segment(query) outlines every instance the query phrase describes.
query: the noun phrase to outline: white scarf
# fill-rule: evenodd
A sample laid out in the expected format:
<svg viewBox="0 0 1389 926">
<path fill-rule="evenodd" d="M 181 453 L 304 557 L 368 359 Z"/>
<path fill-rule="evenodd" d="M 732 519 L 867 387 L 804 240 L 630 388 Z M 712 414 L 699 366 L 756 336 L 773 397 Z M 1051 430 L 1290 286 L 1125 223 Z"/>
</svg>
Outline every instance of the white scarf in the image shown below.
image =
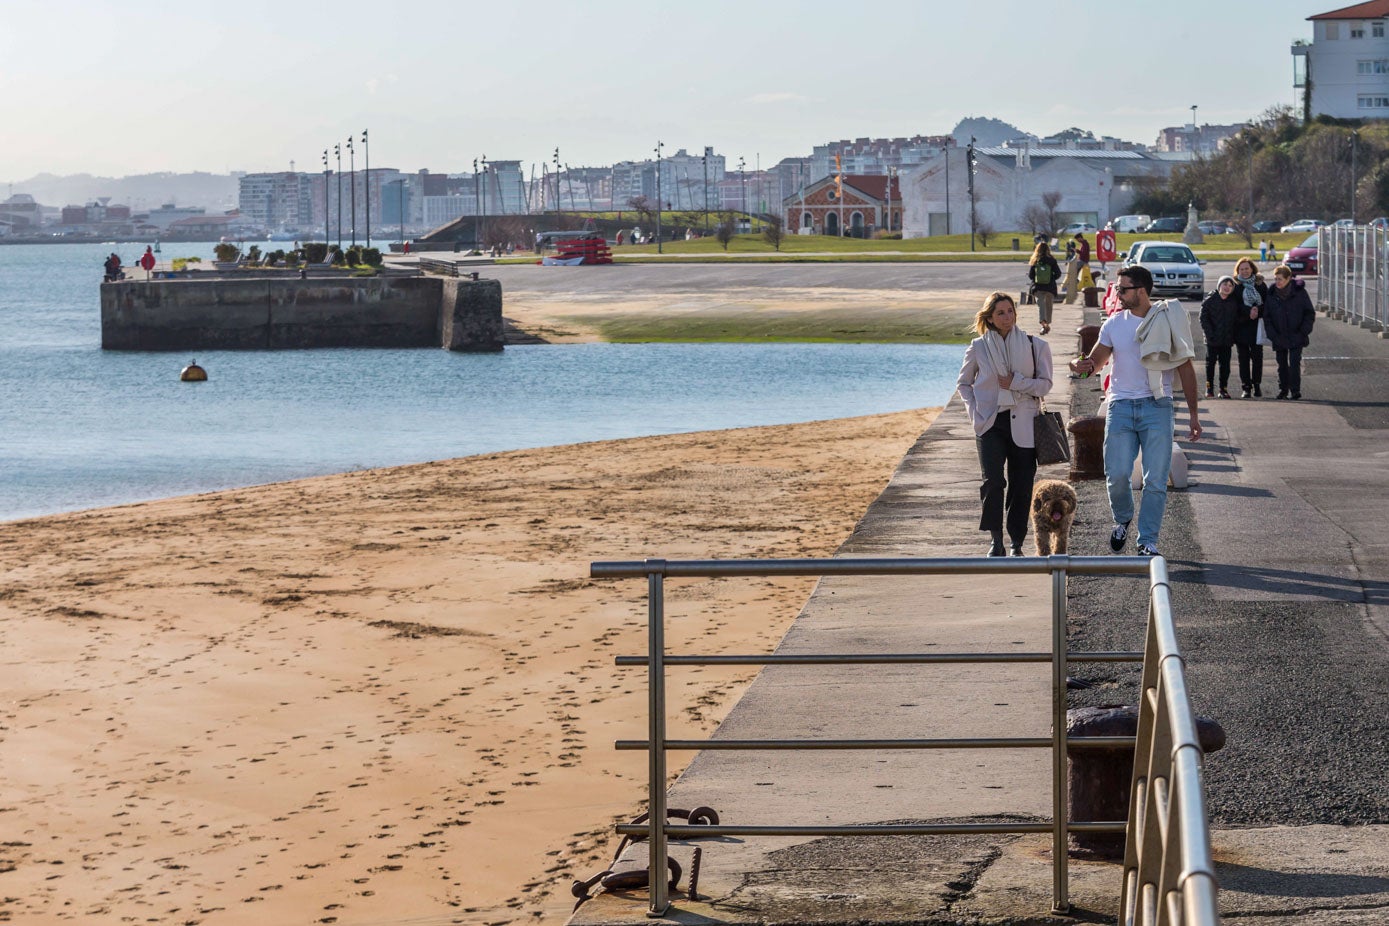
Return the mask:
<svg viewBox="0 0 1389 926">
<path fill-rule="evenodd" d="M 1154 398 L 1163 397 L 1163 372 L 1178 367 L 1195 356 L 1192 335 L 1186 311 L 1179 303 L 1172 300 L 1163 300 L 1153 305 L 1136 330 L 1136 336 L 1140 344 L 1140 361 L 1148 372 L 1149 384 Z"/>
<path fill-rule="evenodd" d="M 1011 373 L 1014 377 L 1014 385 L 1025 370 L 1031 370 L 1031 342 L 1025 333 L 1015 324 L 1006 339 L 993 329 L 988 330 L 983 337 L 984 349 L 995 374 L 1000 376 Z M 999 400 L 999 408 L 1011 407 L 1016 403 L 1012 390 L 1000 389 Z"/>
</svg>

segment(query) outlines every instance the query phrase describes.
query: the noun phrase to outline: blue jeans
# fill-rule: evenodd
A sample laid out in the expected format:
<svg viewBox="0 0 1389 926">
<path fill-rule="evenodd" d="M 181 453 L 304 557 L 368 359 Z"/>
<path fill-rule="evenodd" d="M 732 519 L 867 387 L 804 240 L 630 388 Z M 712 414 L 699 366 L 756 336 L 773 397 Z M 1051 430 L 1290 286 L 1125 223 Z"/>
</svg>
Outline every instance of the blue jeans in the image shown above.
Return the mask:
<svg viewBox="0 0 1389 926">
<path fill-rule="evenodd" d="M 1174 434 L 1173 401 L 1170 397 L 1111 400 L 1107 404 L 1104 440 L 1104 465 L 1110 506 L 1115 523 L 1126 524 L 1132 522 L 1134 511 L 1131 477 L 1134 464 L 1141 448 L 1143 475 L 1142 497 L 1138 520 L 1137 543 L 1156 547 L 1165 509 Z"/>
</svg>

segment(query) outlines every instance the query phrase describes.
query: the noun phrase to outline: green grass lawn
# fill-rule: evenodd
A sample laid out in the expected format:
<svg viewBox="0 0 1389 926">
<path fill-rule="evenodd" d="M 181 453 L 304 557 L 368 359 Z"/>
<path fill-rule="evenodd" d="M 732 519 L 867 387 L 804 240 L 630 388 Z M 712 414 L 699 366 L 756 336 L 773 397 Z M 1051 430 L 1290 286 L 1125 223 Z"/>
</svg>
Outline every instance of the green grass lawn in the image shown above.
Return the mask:
<svg viewBox="0 0 1389 926">
<path fill-rule="evenodd" d="M 659 255 L 655 244 L 613 246 L 614 258 L 620 262 L 715 262 L 725 260 L 765 262 L 833 262 L 837 261 L 890 262 L 985 261 L 1026 261 L 1031 254 L 1032 235 L 1024 231 L 991 235 L 987 246 L 977 239 L 971 252 L 969 235 L 957 235 L 902 239 L 862 239 L 791 235 L 784 236 L 779 251 L 768 244 L 759 233 L 736 235 L 726 249 L 713 237 L 665 242 Z M 1192 248 L 1204 260 L 1236 260 L 1252 253 L 1241 235 L 1228 234 L 1206 237 L 1205 242 Z M 1273 241 L 1281 258 L 1289 248 L 1300 245 L 1307 235 L 1301 233 L 1254 236 L 1255 245 L 1263 237 Z M 1180 241 L 1181 235 L 1119 234 L 1116 246 L 1121 253 L 1143 239 Z M 516 256 L 497 263 L 534 263 L 535 256 Z M 1018 240 L 1019 250 L 1012 250 L 1013 239 Z"/>
</svg>

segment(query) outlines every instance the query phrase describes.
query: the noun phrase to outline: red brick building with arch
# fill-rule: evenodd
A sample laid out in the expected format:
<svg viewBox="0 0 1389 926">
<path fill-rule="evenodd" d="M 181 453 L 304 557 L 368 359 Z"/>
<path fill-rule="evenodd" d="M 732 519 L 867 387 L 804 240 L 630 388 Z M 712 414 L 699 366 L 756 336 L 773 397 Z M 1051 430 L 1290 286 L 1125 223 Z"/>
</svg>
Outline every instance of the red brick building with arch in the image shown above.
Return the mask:
<svg viewBox="0 0 1389 926">
<path fill-rule="evenodd" d="M 832 176 L 819 180 L 783 201 L 786 231 L 795 234 L 823 234 L 837 236 L 842 232 L 853 237 L 868 237 L 881 228 L 901 232 L 902 206 L 899 178 L 882 175 L 845 175 L 842 184 L 842 201 L 838 194 L 841 187 Z"/>
</svg>

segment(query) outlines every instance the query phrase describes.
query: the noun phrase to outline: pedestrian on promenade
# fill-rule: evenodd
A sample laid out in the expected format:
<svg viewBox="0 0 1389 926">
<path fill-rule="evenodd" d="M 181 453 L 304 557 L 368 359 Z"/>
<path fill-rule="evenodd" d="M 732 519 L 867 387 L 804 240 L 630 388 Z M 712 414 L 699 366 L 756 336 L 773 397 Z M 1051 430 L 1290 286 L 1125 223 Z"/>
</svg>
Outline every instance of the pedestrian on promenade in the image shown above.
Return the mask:
<svg viewBox="0 0 1389 926">
<path fill-rule="evenodd" d="M 1274 285 L 1268 292 L 1264 312 L 1266 332 L 1273 347 L 1277 364 L 1279 383 L 1278 399 L 1290 398 L 1296 400 L 1301 398 L 1301 367 L 1302 351 L 1309 343 L 1315 320 L 1315 311 L 1303 281 L 1295 278 L 1290 268 L 1282 264 L 1274 269 Z"/>
<path fill-rule="evenodd" d="M 1103 451 L 1107 490 L 1114 523 L 1110 538 L 1111 551 L 1123 552 L 1135 511 L 1130 479 L 1135 461 L 1142 451 L 1142 498 L 1138 513 L 1137 553 L 1147 556 L 1158 555 L 1158 539 L 1165 510 L 1167 485 L 1172 459 L 1174 429 L 1173 406 L 1173 373 L 1180 377 L 1189 413 L 1190 441 L 1201 437 L 1191 335 L 1185 309 L 1174 299 L 1151 303 L 1152 275 L 1145 267 L 1135 266 L 1120 270 L 1116 287 L 1123 309 L 1104 321 L 1096 344 L 1088 356 L 1069 362 L 1071 370 L 1081 376 L 1089 375 L 1113 359 L 1106 409 Z"/>
<path fill-rule="evenodd" d="M 1050 331 L 1054 301 L 1057 295 L 1057 283 L 1060 278 L 1060 268 L 1046 241 L 1042 240 L 1037 243 L 1029 262 L 1028 276 L 1032 283 L 1031 289 L 1037 305 L 1041 334 L 1046 335 Z"/>
<path fill-rule="evenodd" d="M 1247 258 L 1239 260 L 1235 266 L 1233 275 L 1243 308 L 1237 317 L 1234 340 L 1237 351 L 1241 386 L 1241 398 L 1262 397 L 1261 384 L 1263 368 L 1263 347 L 1259 340 L 1259 325 L 1267 292 L 1267 286 L 1253 261 Z"/>
<path fill-rule="evenodd" d="M 1218 383 L 1220 399 L 1231 399 L 1228 389 L 1231 356 L 1237 319 L 1243 308 L 1242 300 L 1236 295 L 1236 285 L 1233 276 L 1221 276 L 1215 290 L 1208 294 L 1203 302 L 1200 314 L 1200 323 L 1204 334 L 1206 350 L 1206 379 L 1205 398 L 1213 398 L 1215 393 L 1217 366 L 1219 376 Z"/>
<path fill-rule="evenodd" d="M 1013 556 L 1021 556 L 1029 519 L 1031 498 L 1037 462 L 1034 438 L 1034 418 L 1039 410 L 1039 398 L 1052 391 L 1053 362 L 1049 343 L 1026 334 L 1017 324 L 1015 300 L 1004 292 L 994 292 L 986 298 L 973 323 L 978 336 L 968 346 L 956 385 L 974 428 L 982 478 L 980 489 L 982 510 L 979 529 L 991 535 L 988 556 L 1006 556 L 1003 536 L 1005 524 Z"/>
<path fill-rule="evenodd" d="M 1079 245 L 1081 240 L 1078 235 L 1067 241 L 1066 247 L 1066 274 L 1064 303 L 1069 305 L 1074 303 L 1078 295 L 1080 270 L 1083 265 L 1080 254 Z M 1088 245 L 1086 254 L 1088 258 Z"/>
</svg>

